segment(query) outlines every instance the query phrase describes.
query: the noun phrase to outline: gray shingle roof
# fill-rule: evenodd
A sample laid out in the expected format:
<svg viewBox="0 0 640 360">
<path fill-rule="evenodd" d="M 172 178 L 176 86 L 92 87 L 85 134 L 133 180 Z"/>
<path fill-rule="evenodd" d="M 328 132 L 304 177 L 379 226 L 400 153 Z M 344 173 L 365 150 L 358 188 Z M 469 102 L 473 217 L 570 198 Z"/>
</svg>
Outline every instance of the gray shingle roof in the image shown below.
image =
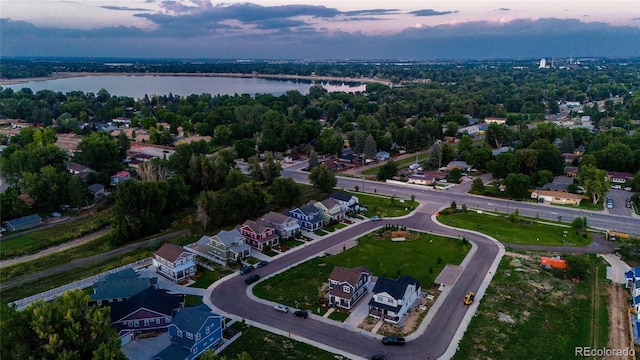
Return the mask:
<svg viewBox="0 0 640 360">
<path fill-rule="evenodd" d="M 214 316 L 212 317 L 221 316 L 212 312 L 208 306 L 204 304 L 192 307 L 184 307 L 180 309 L 172 321 L 172 322 L 178 329 L 195 334 L 204 324 L 209 317 Z"/>
<path fill-rule="evenodd" d="M 173 316 L 173 310 L 178 309 L 183 300 L 183 295 L 175 294 L 168 294 L 166 290 L 160 290 L 152 288 L 148 288 L 125 301 L 110 304 L 112 322 L 118 321 L 130 314 L 142 308 L 165 315 L 169 317 Z"/>
<path fill-rule="evenodd" d="M 375 294 L 378 293 L 383 293 L 385 292 L 392 296 L 396 299 L 401 299 L 405 292 L 408 285 L 415 284 L 417 288 L 421 286 L 420 282 L 414 278 L 410 276 L 402 276 L 395 280 L 383 277 L 378 278 L 372 292 Z"/>
</svg>

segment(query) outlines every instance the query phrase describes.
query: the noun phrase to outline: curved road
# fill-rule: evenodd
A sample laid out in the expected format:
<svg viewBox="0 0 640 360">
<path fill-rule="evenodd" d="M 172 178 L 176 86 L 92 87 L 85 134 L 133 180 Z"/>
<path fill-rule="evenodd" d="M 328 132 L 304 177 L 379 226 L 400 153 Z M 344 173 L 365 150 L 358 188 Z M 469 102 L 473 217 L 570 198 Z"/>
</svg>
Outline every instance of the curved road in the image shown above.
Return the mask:
<svg viewBox="0 0 640 360">
<path fill-rule="evenodd" d="M 475 209 L 494 210 L 509 213 L 518 208 L 521 215 L 556 221 L 560 216 L 565 222 L 579 216 L 587 217 L 589 226 L 637 234 L 640 230 L 640 218 L 623 218 L 602 213 L 568 208 L 484 197 L 450 191 L 430 190 L 423 188 L 367 181 L 362 179 L 338 177 L 338 188 L 352 189 L 358 186 L 369 193 L 373 187 L 377 193 L 408 198 L 413 196 L 422 204 L 413 215 L 405 218 L 361 223 L 332 236 L 328 236 L 297 251 L 272 261 L 268 267 L 257 269 L 256 273 L 263 278 L 321 253 L 330 247 L 389 223 L 404 225 L 410 228 L 455 237 L 462 234 L 476 245 L 476 249 L 447 297 L 451 296 L 450 300 L 444 301 L 423 333 L 404 347 L 387 347 L 371 334 L 356 333 L 339 325 L 334 325 L 314 319 L 313 314 L 307 321 L 275 312 L 269 305 L 253 301 L 247 295 L 243 276 L 235 276 L 221 282 L 212 290 L 211 300 L 217 311 L 242 317 L 263 325 L 274 327 L 286 333 L 322 344 L 352 354 L 368 358 L 375 353 L 385 353 L 393 358 L 412 359 L 435 359 L 443 355 L 454 340 L 456 332 L 465 319 L 466 313 L 472 309 L 463 305 L 461 300 L 468 291 L 477 292 L 486 277 L 492 277 L 488 270 L 499 255 L 501 246 L 479 234 L 446 227 L 433 223 L 431 215 L 453 201 Z M 306 164 L 300 164 L 284 170 L 281 176 L 293 178 L 296 182 L 308 183 L 308 173 L 297 171 Z M 596 252 L 610 249 L 605 242 L 582 248 L 574 247 L 557 247 L 557 251 Z"/>
<path fill-rule="evenodd" d="M 350 238 L 354 238 L 389 223 L 407 226 L 409 228 L 455 237 L 462 234 L 477 245 L 477 249 L 448 295 L 453 300 L 444 302 L 435 315 L 424 333 L 404 347 L 388 347 L 381 344 L 380 340 L 368 334 L 362 335 L 342 327 L 315 320 L 313 316 L 305 320 L 298 319 L 290 314 L 284 315 L 274 311 L 271 306 L 255 302 L 246 296 L 244 278 L 240 276 L 233 277 L 217 286 L 212 292 L 211 301 L 219 311 L 234 315 L 276 328 L 296 336 L 306 338 L 352 354 L 368 358 L 375 353 L 384 353 L 398 359 L 435 359 L 446 351 L 465 315 L 470 308 L 463 305 L 461 300 L 468 291 L 477 291 L 499 252 L 499 245 L 481 235 L 442 227 L 431 222 L 431 215 L 438 210 L 439 205 L 430 204 L 421 207 L 411 216 L 405 218 L 361 223 L 332 236 L 328 236 L 286 256 L 274 260 L 268 266 L 254 271 L 263 277 L 296 264 Z"/>
</svg>

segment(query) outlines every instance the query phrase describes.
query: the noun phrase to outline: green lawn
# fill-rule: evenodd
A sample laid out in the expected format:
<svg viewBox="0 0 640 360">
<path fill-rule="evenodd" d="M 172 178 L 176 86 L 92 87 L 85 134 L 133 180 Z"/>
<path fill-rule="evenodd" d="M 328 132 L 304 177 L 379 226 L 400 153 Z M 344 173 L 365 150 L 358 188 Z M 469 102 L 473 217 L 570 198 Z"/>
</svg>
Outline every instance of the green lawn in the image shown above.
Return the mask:
<svg viewBox="0 0 640 360">
<path fill-rule="evenodd" d="M 189 307 L 190 306 L 194 306 L 198 305 L 202 303 L 202 297 L 200 296 L 187 294 L 186 296 L 185 294 L 185 306 Z"/>
<path fill-rule="evenodd" d="M 326 282 L 334 266 L 356 267 L 361 265 L 370 269 L 374 276 L 381 276 L 395 278 L 401 275 L 410 275 L 422 282 L 424 288 L 429 288 L 445 264 L 459 264 L 470 249 L 470 245 L 464 245 L 460 240 L 421 233 L 409 233 L 405 242 L 392 242 L 388 232 L 382 235 L 378 232 L 374 232 L 358 239 L 359 245 L 334 256 L 325 256 L 312 259 L 264 281 L 256 285 L 253 290 L 256 296 L 296 308 L 309 309 L 316 311 L 318 307 L 315 302 L 320 297 L 319 288 L 323 282 Z M 324 313 L 325 309 L 320 308 L 320 314 Z"/>
<path fill-rule="evenodd" d="M 287 359 L 294 360 L 303 359 L 326 360 L 335 360 L 335 355 L 326 351 L 281 335 L 277 335 L 255 327 L 251 327 L 243 331 L 242 336 L 227 347 L 219 354 L 229 359 L 236 359 L 237 355 L 246 350 L 252 360 L 260 360 Z"/>
<path fill-rule="evenodd" d="M 429 159 L 430 154 L 428 151 L 423 153 L 419 153 L 412 156 L 396 161 L 399 169 L 406 167 L 416 162 L 416 155 L 418 156 L 418 162 L 423 162 Z M 377 175 L 379 168 L 382 164 L 379 166 L 373 167 L 362 172 L 363 175 Z"/>
<path fill-rule="evenodd" d="M 583 246 L 591 243 L 592 239 L 591 233 L 585 238 L 576 232 L 569 227 L 565 227 L 546 224 L 536 223 L 530 219 L 514 223 L 502 216 L 489 215 L 484 213 L 480 214 L 472 211 L 447 215 L 441 214 L 437 219 L 442 223 L 450 226 L 478 231 L 489 235 L 506 244 L 543 245 L 550 245 Z M 562 237 L 565 230 L 567 237 Z"/>
<path fill-rule="evenodd" d="M 328 234 L 329 232 L 322 229 L 319 229 L 315 231 L 314 234 L 319 236 L 323 236 Z"/>
<path fill-rule="evenodd" d="M 305 244 L 305 242 L 303 241 L 292 239 L 284 239 L 280 241 L 282 245 L 283 245 L 289 248 L 293 248 Z"/>
<path fill-rule="evenodd" d="M 384 217 L 397 217 L 409 214 L 412 211 L 420 204 L 416 201 L 413 201 L 409 199 L 393 198 L 393 202 L 391 197 L 360 192 L 346 191 L 351 194 L 357 196 L 361 205 L 367 208 L 367 211 L 363 214 L 367 217 L 378 215 Z"/>
<path fill-rule="evenodd" d="M 206 289 L 207 288 L 216 281 L 225 276 L 232 273 L 233 271 L 227 268 L 220 267 L 216 267 L 216 271 L 211 271 L 202 267 L 198 266 L 198 269 L 197 269 L 199 276 L 195 282 L 189 286 L 193 287 Z"/>
<path fill-rule="evenodd" d="M 77 220 L 57 225 L 47 229 L 31 232 L 8 239 L 2 241 L 2 245 L 0 248 L 0 258 L 5 259 L 34 253 L 40 250 L 76 239 L 83 236 L 94 232 L 106 226 L 110 223 L 113 211 L 111 209 L 101 211 L 93 215 Z"/>
<path fill-rule="evenodd" d="M 575 359 L 574 347 L 602 348 L 607 346 L 608 326 L 607 298 L 605 290 L 604 267 L 594 255 L 578 255 L 588 261 L 590 270 L 588 277 L 579 283 L 574 283 L 560 272 L 540 270 L 537 260 L 537 254 L 529 254 L 524 258 L 504 257 L 463 338 L 453 359 L 503 359 L 508 360 L 533 359 Z M 508 315 L 513 319 L 513 323 L 499 321 L 500 313 Z M 594 292 L 600 297 L 597 313 L 594 306 Z M 596 282 L 595 271 L 601 272 L 597 280 L 599 291 L 593 292 Z"/>
<path fill-rule="evenodd" d="M 330 314 L 329 314 L 328 318 L 339 322 L 343 322 L 347 319 L 350 314 L 346 312 L 339 311 L 335 311 Z"/>
</svg>

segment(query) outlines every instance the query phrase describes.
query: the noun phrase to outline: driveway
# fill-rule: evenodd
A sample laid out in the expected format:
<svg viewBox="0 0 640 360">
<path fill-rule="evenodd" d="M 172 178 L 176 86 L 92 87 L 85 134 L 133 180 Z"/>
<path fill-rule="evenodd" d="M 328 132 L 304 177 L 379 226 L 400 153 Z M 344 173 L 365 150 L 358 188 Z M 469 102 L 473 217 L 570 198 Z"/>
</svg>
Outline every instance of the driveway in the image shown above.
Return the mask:
<svg viewBox="0 0 640 360">
<path fill-rule="evenodd" d="M 129 360 L 148 360 L 170 345 L 170 338 L 168 332 L 165 332 L 160 335 L 155 337 L 134 340 L 122 348 L 122 350 Z"/>
</svg>

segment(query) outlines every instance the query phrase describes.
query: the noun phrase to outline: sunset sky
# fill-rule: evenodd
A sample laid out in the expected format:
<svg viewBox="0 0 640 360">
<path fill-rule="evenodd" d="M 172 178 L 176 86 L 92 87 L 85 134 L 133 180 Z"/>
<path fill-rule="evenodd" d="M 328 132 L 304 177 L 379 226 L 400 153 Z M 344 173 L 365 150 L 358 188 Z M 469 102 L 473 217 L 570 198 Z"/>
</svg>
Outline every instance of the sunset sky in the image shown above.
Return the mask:
<svg viewBox="0 0 640 360">
<path fill-rule="evenodd" d="M 1 0 L 0 5 L 0 53 L 4 56 L 83 56 L 106 57 L 338 59 L 353 58 L 367 59 L 522 58 L 548 56 L 640 56 L 640 0 L 613 1 L 519 1 L 444 1 L 317 0 L 297 1 L 255 0 L 250 2 L 205 0 L 171 1 L 141 0 Z"/>
</svg>

